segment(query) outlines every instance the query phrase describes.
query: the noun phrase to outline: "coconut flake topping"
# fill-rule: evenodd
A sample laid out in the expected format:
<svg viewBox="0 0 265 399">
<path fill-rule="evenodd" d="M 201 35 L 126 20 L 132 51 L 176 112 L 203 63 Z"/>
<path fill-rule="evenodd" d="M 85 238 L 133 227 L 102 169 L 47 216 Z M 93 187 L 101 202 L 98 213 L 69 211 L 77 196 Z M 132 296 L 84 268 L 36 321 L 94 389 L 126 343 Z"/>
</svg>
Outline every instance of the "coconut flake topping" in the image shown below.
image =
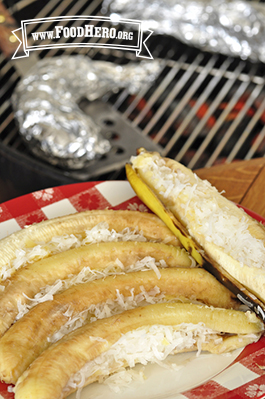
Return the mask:
<svg viewBox="0 0 265 399">
<path fill-rule="evenodd" d="M 77 236 L 73 234 L 53 237 L 48 243 L 40 242 L 36 242 L 35 246 L 31 248 L 22 248 L 16 250 L 16 257 L 12 262 L 1 269 L 0 274 L 0 279 L 5 280 L 8 278 L 18 269 L 26 265 L 26 264 L 35 262 L 39 260 L 55 254 L 85 245 L 102 242 L 134 241 L 143 242 L 147 241 L 142 232 L 137 229 L 126 228 L 120 232 L 115 231 L 114 229 L 110 230 L 107 222 L 101 222 L 89 230 L 85 230 L 85 237 Z"/>
<path fill-rule="evenodd" d="M 265 268 L 265 249 L 264 242 L 260 239 L 255 238 L 250 232 L 245 212 L 241 209 L 237 209 L 236 213 L 229 207 L 224 206 L 223 201 L 221 204 L 217 198 L 217 190 L 208 181 L 199 179 L 194 173 L 194 180 L 180 170 L 173 170 L 165 165 L 165 161 L 156 155 L 142 159 L 137 157 L 132 157 L 131 161 L 135 168 L 144 174 L 159 195 L 166 199 L 177 210 L 185 225 L 189 225 L 189 233 L 193 236 L 193 228 L 197 237 L 204 237 L 206 242 L 210 242 L 222 248 L 225 252 L 243 265 L 244 264 L 250 267 Z"/>
<path fill-rule="evenodd" d="M 165 301 L 165 295 L 161 293 L 159 288 L 156 286 L 148 292 L 141 286 L 140 288 L 141 292 L 135 296 L 134 289 L 131 289 L 130 296 L 126 297 L 117 290 L 116 291 L 116 299 L 107 299 L 107 301 L 97 304 L 93 304 L 87 309 L 75 316 L 70 306 L 64 315 L 68 317 L 68 321 L 52 336 L 48 338 L 48 342 L 54 343 L 61 339 L 65 335 L 75 330 L 83 325 L 87 322 L 91 322 L 118 314 L 130 309 L 149 304 L 161 303 Z"/>
<path fill-rule="evenodd" d="M 77 284 L 82 284 L 101 278 L 113 275 L 125 274 L 125 267 L 119 259 L 116 259 L 115 264 L 108 267 L 102 270 L 93 270 L 89 267 L 85 267 L 76 275 L 71 275 L 65 280 L 57 279 L 52 285 L 48 285 L 42 288 L 43 289 L 32 298 L 29 298 L 26 294 L 22 294 L 31 302 L 27 303 L 22 303 L 20 299 L 17 301 L 18 313 L 16 317 L 16 321 L 23 317 L 29 310 L 38 304 L 47 301 L 53 300 L 54 295 L 59 293 Z M 137 261 L 133 264 L 126 268 L 126 272 L 131 272 L 153 270 L 156 274 L 159 280 L 161 276 L 159 269 L 167 267 L 166 261 L 162 260 L 156 262 L 154 258 L 147 256 L 142 259 Z"/>
<path fill-rule="evenodd" d="M 131 374 L 128 375 L 125 367 L 133 368 L 138 363 L 145 365 L 149 362 L 158 364 L 163 367 L 171 367 L 170 364 L 165 363 L 165 359 L 170 355 L 181 351 L 185 349 L 197 347 L 198 349 L 197 356 L 200 352 L 201 344 L 210 340 L 217 340 L 219 344 L 221 338 L 216 331 L 208 328 L 202 323 L 195 324 L 189 323 L 183 323 L 177 326 L 171 326 L 157 325 L 138 328 L 123 335 L 111 348 L 83 366 L 82 369 L 71 377 L 65 390 L 72 388 L 79 389 L 78 396 L 87 379 L 94 374 L 100 375 L 100 382 L 105 382 L 110 388 L 114 388 L 115 392 L 119 392 L 122 387 L 126 386 L 137 377 Z M 116 370 L 120 371 L 107 378 L 109 374 Z M 143 377 L 141 370 L 140 378 Z"/>
</svg>

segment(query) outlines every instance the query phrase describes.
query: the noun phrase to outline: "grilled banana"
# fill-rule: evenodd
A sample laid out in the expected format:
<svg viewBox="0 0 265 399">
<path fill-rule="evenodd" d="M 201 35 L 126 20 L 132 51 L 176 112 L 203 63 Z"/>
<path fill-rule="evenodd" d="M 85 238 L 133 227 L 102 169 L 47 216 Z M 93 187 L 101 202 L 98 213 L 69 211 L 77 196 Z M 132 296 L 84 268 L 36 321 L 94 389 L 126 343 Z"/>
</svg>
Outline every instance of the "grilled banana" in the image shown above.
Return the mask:
<svg viewBox="0 0 265 399">
<path fill-rule="evenodd" d="M 157 304 L 130 310 L 112 317 L 87 324 L 71 333 L 42 353 L 20 377 L 15 387 L 15 399 L 52 399 L 65 398 L 74 388 L 69 382 L 81 369 L 83 373 L 83 386 L 99 378 L 100 370 L 93 376 L 89 372 L 91 362 L 103 353 L 108 354 L 107 350 L 113 347 L 114 343 L 118 347 L 120 337 L 126 338 L 126 334 L 141 329 L 145 337 L 149 332 L 152 336 L 152 326 L 161 326 L 171 327 L 174 331 L 182 331 L 182 339 L 171 348 L 173 353 L 196 348 L 199 341 L 203 342 L 202 349 L 221 353 L 257 340 L 263 330 L 263 324 L 255 315 L 234 310 L 216 309 L 190 304 Z M 193 342 L 186 343 L 183 330 L 187 323 L 192 323 L 195 331 L 198 326 L 202 331 L 202 323 L 206 327 L 205 331 L 193 335 Z M 109 374 L 118 366 L 114 363 L 110 365 Z M 164 340 L 164 345 L 172 344 L 167 336 Z M 222 333 L 229 333 L 228 337 Z M 135 358 L 135 362 L 140 361 Z"/>
<path fill-rule="evenodd" d="M 132 158 L 132 169 L 128 168 L 128 178 L 134 188 L 139 184 L 139 179 L 150 191 L 155 196 L 152 200 L 141 198 L 147 204 L 157 198 L 165 207 L 164 212 L 175 222 L 183 234 L 187 236 L 189 241 L 193 241 L 195 247 L 203 250 L 202 254 L 206 260 L 242 291 L 237 296 L 247 304 L 251 304 L 252 299 L 257 300 L 259 314 L 265 321 L 265 231 L 264 227 L 249 216 L 241 209 L 221 195 L 209 182 L 201 180 L 189 169 L 175 161 L 167 158 L 163 158 L 157 153 L 150 153 L 140 148 L 138 156 Z M 250 302 L 245 301 L 243 294 L 248 291 Z M 156 212 L 158 205 L 154 204 L 152 211 Z"/>
<path fill-rule="evenodd" d="M 185 249 L 190 253 L 199 265 L 203 266 L 203 259 L 196 244 L 183 228 L 176 218 L 165 208 L 163 204 L 160 200 L 143 180 L 138 175 L 134 170 L 130 164 L 126 164 L 126 174 L 129 181 L 132 187 L 138 196 L 154 213 L 160 217 L 160 218 L 169 228 L 176 236 Z"/>
<path fill-rule="evenodd" d="M 109 225 L 109 229 L 121 232 L 126 228 L 139 229 L 148 240 L 153 241 L 157 241 L 179 246 L 179 241 L 156 215 L 153 215 L 146 212 L 130 211 L 98 210 L 93 210 L 73 214 L 44 221 L 30 226 L 12 234 L 0 241 L 0 251 L 1 255 L 0 262 L 0 270 L 15 259 L 15 251 L 24 248 L 29 248 L 34 247 L 37 243 L 50 241 L 53 237 L 68 234 L 84 235 L 85 230 L 90 229 L 101 222 L 105 222 Z"/>
<path fill-rule="evenodd" d="M 125 269 L 134 264 L 141 259 L 150 256 L 156 261 L 164 261 L 167 266 L 172 267 L 191 267 L 192 261 L 185 249 L 160 243 L 142 242 L 109 242 L 105 243 L 92 244 L 69 250 L 46 258 L 20 269 L 9 279 L 5 282 L 6 286 L 4 291 L 0 295 L 0 337 L 7 330 L 14 321 L 19 312 L 19 306 L 29 303 L 31 298 L 36 294 L 44 287 L 52 284 L 59 279 L 62 280 L 67 279 L 69 275 L 76 275 L 86 268 L 90 269 L 85 274 L 92 275 L 97 271 L 101 271 L 108 270 L 109 275 L 114 273 L 118 268 L 117 263 L 117 259 L 121 262 Z"/>
<path fill-rule="evenodd" d="M 61 328 L 69 319 L 69 311 L 71 317 L 75 317 L 81 312 L 87 309 L 92 305 L 103 303 L 109 300 L 114 300 L 118 292 L 126 297 L 130 296 L 133 289 L 135 295 L 141 292 L 142 288 L 147 292 L 158 286 L 160 292 L 173 298 L 196 300 L 211 306 L 226 308 L 237 308 L 238 302 L 234 300 L 230 292 L 209 273 L 200 268 L 169 268 L 160 270 L 160 278 L 158 278 L 154 271 L 134 272 L 121 275 L 110 276 L 103 279 L 95 280 L 91 282 L 77 285 L 59 294 L 55 295 L 53 300 L 38 304 L 12 326 L 3 336 L 0 340 L 0 377 L 4 382 L 14 383 L 20 375 L 38 355 L 50 345 L 49 338 Z"/>
</svg>

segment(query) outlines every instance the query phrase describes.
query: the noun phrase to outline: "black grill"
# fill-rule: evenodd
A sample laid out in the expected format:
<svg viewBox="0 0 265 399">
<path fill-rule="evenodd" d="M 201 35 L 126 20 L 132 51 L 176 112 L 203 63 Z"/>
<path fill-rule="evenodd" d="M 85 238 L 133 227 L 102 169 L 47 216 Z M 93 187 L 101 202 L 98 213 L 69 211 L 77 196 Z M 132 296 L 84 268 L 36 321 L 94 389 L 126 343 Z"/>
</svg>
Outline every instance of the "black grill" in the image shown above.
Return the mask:
<svg viewBox="0 0 265 399">
<path fill-rule="evenodd" d="M 143 137 L 147 137 L 160 148 L 163 155 L 172 157 L 193 169 L 211 166 L 220 163 L 259 157 L 263 157 L 265 153 L 265 94 L 264 89 L 265 65 L 208 53 L 189 47 L 170 37 L 153 34 L 148 41 L 148 46 L 154 58 L 161 60 L 162 70 L 155 82 L 135 95 L 131 95 L 124 89 L 103 99 L 104 101 L 133 128 L 137 129 Z M 50 57 L 63 54 L 62 50 L 56 49 L 33 52 L 22 67 L 11 59 L 11 55 L 2 49 L 0 56 L 1 79 L 0 84 L 0 115 L 1 119 L 0 132 L 0 145 L 1 159 L 0 178 L 5 188 L 4 200 L 25 193 L 50 186 L 90 180 L 125 179 L 123 161 L 113 170 L 101 169 L 100 161 L 92 166 L 97 173 L 88 173 L 86 169 L 79 172 L 65 171 L 40 161 L 31 155 L 21 139 L 13 114 L 10 98 L 23 72 L 21 68 L 27 69 L 36 58 Z M 3 4 L 19 26 L 22 19 L 71 15 L 101 15 L 101 0 L 90 1 L 52 0 L 41 7 L 38 1 L 24 0 L 14 3 L 6 0 Z M 93 59 L 110 61 L 119 64 L 138 61 L 133 53 L 105 48 L 91 48 L 65 48 L 64 52 L 68 54 L 84 54 Z M 39 26 L 39 31 L 49 30 L 48 23 Z M 119 157 L 120 149 L 114 146 L 115 157 Z M 2 27 L 7 25 L 2 21 Z"/>
</svg>

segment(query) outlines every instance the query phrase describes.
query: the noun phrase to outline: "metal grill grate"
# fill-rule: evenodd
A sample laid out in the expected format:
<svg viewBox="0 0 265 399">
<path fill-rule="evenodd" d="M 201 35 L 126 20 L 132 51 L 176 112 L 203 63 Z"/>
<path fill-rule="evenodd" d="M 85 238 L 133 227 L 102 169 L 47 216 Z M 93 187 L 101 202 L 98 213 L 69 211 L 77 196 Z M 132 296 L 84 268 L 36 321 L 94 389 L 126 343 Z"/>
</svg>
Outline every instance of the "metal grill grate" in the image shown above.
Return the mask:
<svg viewBox="0 0 265 399">
<path fill-rule="evenodd" d="M 163 70 L 153 85 L 132 96 L 125 89 L 104 99 L 107 102 L 145 136 L 161 146 L 163 155 L 172 157 L 192 168 L 208 167 L 218 163 L 258 157 L 263 157 L 265 153 L 265 117 L 264 66 L 218 55 L 214 55 L 187 47 L 173 38 L 153 35 L 149 40 L 149 48 L 154 58 L 162 60 Z M 20 76 L 21 68 L 2 52 L 0 56 L 1 73 L 0 78 L 0 141 L 7 150 L 12 149 L 19 156 L 23 155 L 32 160 L 19 135 L 13 116 L 10 98 Z M 39 3 L 31 0 L 23 0 L 11 5 L 7 1 L 5 5 L 18 23 L 24 18 L 36 18 L 65 15 L 100 15 L 101 0 L 85 1 L 59 0 L 50 0 L 41 10 Z M 132 53 L 104 48 L 95 48 L 65 48 L 66 54 L 77 53 L 86 54 L 93 59 L 111 61 L 118 64 L 130 62 L 135 57 Z M 124 178 L 123 167 L 108 174 L 102 174 L 101 179 Z M 49 57 L 62 54 L 62 50 L 53 49 L 39 52 L 36 57 Z M 83 170 L 79 175 L 75 172 L 73 180 L 83 180 L 87 178 Z M 39 25 L 38 31 L 49 30 L 49 23 Z M 67 172 L 56 170 L 63 176 Z M 71 25 L 78 25 L 78 20 Z M 103 42 L 109 39 L 99 39 Z M 43 168 L 49 167 L 43 163 Z M 71 172 L 66 175 L 71 177 Z"/>
</svg>

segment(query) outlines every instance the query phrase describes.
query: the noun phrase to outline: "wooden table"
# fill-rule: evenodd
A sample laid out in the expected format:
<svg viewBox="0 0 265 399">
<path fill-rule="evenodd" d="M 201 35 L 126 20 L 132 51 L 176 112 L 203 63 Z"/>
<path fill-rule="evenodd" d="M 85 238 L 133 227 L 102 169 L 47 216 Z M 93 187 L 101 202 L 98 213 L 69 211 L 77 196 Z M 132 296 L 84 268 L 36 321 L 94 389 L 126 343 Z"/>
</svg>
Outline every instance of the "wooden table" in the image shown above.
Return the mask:
<svg viewBox="0 0 265 399">
<path fill-rule="evenodd" d="M 224 196 L 233 201 L 251 210 L 264 217 L 265 217 L 265 158 L 258 158 L 246 161 L 238 161 L 233 163 L 214 166 L 210 168 L 199 169 L 195 171 L 200 178 L 209 180 L 219 191 L 225 190 Z"/>
</svg>

